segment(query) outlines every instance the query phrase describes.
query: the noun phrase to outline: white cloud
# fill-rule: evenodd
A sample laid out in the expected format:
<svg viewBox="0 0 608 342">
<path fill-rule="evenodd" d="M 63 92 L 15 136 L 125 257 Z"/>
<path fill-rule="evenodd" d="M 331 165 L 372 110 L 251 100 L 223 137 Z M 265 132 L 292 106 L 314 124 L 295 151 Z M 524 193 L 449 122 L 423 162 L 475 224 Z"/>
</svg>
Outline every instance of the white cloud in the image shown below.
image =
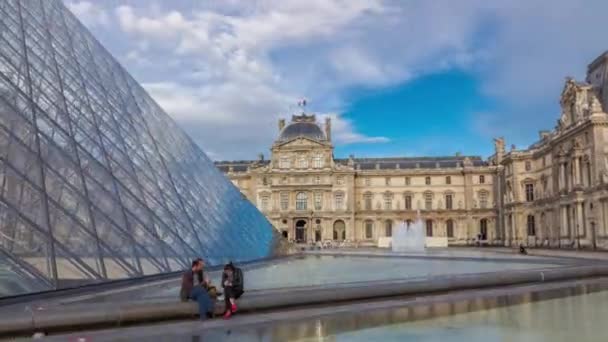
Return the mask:
<svg viewBox="0 0 608 342">
<path fill-rule="evenodd" d="M 86 25 L 90 27 L 100 26 L 105 27 L 110 26 L 110 18 L 108 12 L 102 7 L 97 4 L 87 1 L 71 1 L 66 3 L 66 6 Z"/>
<path fill-rule="evenodd" d="M 221 156 L 250 158 L 260 151 L 266 150 L 276 135 L 276 118 L 290 116 L 289 105 L 302 96 L 313 98 L 312 107 L 324 112 L 334 112 L 334 139 L 338 144 L 386 142 L 386 138 L 367 136 L 356 129 L 357 123 L 344 118 L 339 109 L 346 108 L 349 99 L 344 96 L 352 87 L 385 87 L 444 70 L 463 69 L 473 74 L 481 83 L 483 92 L 506 105 L 495 113 L 470 116 L 471 126 L 486 134 L 496 127 L 524 134 L 508 123 L 530 117 L 531 110 L 546 110 L 556 104 L 564 76 L 568 73 L 581 78 L 586 63 L 608 45 L 608 38 L 603 34 L 608 2 L 559 0 L 492 2 L 477 0 L 394 1 L 390 0 L 321 0 L 243 1 L 228 0 L 219 2 L 202 2 L 178 1 L 139 6 L 136 1 L 112 10 L 120 28 L 128 37 L 124 61 L 160 104 L 184 126 L 197 142 Z M 527 121 L 534 127 L 541 124 L 552 126 L 553 113 L 542 113 Z M 79 2 L 75 12 L 91 14 L 91 3 Z"/>
<path fill-rule="evenodd" d="M 319 115 L 320 122 L 325 122 L 325 118 L 329 117 L 331 120 L 331 126 L 332 142 L 343 145 L 347 144 L 364 143 L 385 143 L 390 141 L 389 138 L 381 136 L 366 136 L 357 132 L 352 121 L 336 113 L 327 113 Z"/>
</svg>

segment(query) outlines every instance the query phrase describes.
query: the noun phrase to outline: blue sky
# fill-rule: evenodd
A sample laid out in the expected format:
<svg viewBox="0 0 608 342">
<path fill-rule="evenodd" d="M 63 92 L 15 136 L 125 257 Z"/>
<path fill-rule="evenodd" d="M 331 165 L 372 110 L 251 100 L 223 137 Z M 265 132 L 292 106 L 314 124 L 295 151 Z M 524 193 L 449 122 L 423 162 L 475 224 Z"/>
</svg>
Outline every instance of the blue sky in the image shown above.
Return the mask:
<svg viewBox="0 0 608 342">
<path fill-rule="evenodd" d="M 315 112 L 321 121 L 326 116 L 332 117 L 336 156 L 404 156 L 465 154 L 486 157 L 492 153 L 492 137 L 504 136 L 509 144 L 524 147 L 535 141 L 540 129 L 553 129 L 560 112 L 558 103 L 565 76 L 572 76 L 583 81 L 587 63 L 608 48 L 608 35 L 604 34 L 608 1 L 534 0 L 490 1 L 482 0 L 267 0 L 151 1 L 125 0 L 90 1 L 66 0 L 66 4 L 182 127 L 213 159 L 251 159 L 261 152 L 266 153 L 277 134 L 277 119 L 294 114 L 296 101 L 303 96 L 309 99 L 309 110 Z"/>
</svg>

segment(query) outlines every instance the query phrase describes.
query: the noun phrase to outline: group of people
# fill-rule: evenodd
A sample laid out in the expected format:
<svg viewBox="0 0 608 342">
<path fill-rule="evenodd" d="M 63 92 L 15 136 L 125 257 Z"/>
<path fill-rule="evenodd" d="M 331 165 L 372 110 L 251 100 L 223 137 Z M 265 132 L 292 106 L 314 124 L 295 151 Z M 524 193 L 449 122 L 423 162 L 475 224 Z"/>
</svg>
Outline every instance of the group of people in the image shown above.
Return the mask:
<svg viewBox="0 0 608 342">
<path fill-rule="evenodd" d="M 187 270 L 183 275 L 180 293 L 180 297 L 182 301 L 194 300 L 198 303 L 199 312 L 201 320 L 213 317 L 215 302 L 218 297 L 222 295 L 206 276 L 204 272 L 205 265 L 203 259 L 199 258 L 192 261 L 191 269 Z M 236 300 L 244 293 L 244 282 L 242 270 L 230 262 L 224 266 L 221 281 L 225 304 L 224 319 L 229 319 L 237 310 Z"/>
</svg>

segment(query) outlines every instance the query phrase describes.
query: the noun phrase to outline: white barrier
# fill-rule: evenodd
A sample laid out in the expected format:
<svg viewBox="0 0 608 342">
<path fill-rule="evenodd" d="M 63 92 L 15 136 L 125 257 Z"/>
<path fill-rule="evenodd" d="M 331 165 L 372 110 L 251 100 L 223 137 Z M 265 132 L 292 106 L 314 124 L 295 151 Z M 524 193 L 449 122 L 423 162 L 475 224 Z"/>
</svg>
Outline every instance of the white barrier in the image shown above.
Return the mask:
<svg viewBox="0 0 608 342">
<path fill-rule="evenodd" d="M 425 244 L 427 248 L 439 248 L 448 247 L 448 241 L 447 237 L 426 237 L 426 244 Z"/>
<path fill-rule="evenodd" d="M 448 241 L 447 237 L 426 237 L 425 244 L 425 248 L 441 248 L 448 247 Z M 377 241 L 377 248 L 391 248 L 392 244 L 392 237 L 379 237 Z"/>
</svg>

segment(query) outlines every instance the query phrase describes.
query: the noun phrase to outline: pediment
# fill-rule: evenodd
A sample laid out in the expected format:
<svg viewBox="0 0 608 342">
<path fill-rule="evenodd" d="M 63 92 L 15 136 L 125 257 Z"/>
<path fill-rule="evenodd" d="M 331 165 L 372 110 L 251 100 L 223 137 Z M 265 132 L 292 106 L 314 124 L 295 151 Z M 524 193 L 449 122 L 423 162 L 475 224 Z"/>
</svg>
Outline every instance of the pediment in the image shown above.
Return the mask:
<svg viewBox="0 0 608 342">
<path fill-rule="evenodd" d="M 275 147 L 285 148 L 287 147 L 291 148 L 292 147 L 296 148 L 301 147 L 317 147 L 326 146 L 326 144 L 306 137 L 297 137 L 297 138 L 276 144 Z"/>
</svg>

